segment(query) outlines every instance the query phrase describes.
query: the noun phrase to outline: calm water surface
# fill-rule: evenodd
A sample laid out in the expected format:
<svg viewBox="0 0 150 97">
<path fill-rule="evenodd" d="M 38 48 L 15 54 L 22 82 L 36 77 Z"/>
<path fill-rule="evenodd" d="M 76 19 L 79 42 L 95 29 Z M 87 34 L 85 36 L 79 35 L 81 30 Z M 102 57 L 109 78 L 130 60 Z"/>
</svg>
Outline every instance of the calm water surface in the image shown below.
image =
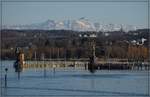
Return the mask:
<svg viewBox="0 0 150 97">
<path fill-rule="evenodd" d="M 47 69 L 46 72 L 46 77 L 44 77 L 44 70 L 42 69 L 27 69 L 22 72 L 21 73 L 21 77 L 19 81 L 13 67 L 13 62 L 15 61 L 2 61 L 1 68 L 1 80 L 2 78 L 1 89 L 2 95 L 9 96 L 58 96 L 62 96 L 66 97 L 67 96 L 72 97 L 85 96 L 83 97 L 90 96 L 90 97 L 97 96 L 114 96 L 122 96 L 120 97 L 129 96 L 136 96 L 140 97 L 147 96 L 149 91 L 148 88 L 148 71 L 129 71 L 131 70 L 118 71 L 100 70 L 93 74 L 86 70 L 76 69 L 56 69 L 56 70 L 55 74 L 52 69 Z M 8 80 L 8 84 L 6 89 L 4 86 L 4 77 L 5 73 L 4 70 L 7 66 L 8 70 L 8 74 L 7 72 Z"/>
</svg>

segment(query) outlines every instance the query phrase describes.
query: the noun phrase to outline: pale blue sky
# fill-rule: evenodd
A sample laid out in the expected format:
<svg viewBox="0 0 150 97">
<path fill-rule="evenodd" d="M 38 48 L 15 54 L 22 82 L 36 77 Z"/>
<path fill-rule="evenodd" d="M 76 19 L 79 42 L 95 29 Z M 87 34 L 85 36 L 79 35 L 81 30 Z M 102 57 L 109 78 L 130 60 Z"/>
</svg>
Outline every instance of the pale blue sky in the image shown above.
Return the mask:
<svg viewBox="0 0 150 97">
<path fill-rule="evenodd" d="M 91 21 L 103 23 L 107 23 L 124 24 L 129 24 L 142 27 L 147 27 L 148 21 L 148 6 L 147 2 L 3 2 L 2 5 L 2 24 L 6 25 L 19 24 L 25 24 L 38 23 L 46 21 L 48 19 L 56 20 L 73 19 L 78 19 L 82 17 L 86 17 L 87 18 Z"/>
</svg>

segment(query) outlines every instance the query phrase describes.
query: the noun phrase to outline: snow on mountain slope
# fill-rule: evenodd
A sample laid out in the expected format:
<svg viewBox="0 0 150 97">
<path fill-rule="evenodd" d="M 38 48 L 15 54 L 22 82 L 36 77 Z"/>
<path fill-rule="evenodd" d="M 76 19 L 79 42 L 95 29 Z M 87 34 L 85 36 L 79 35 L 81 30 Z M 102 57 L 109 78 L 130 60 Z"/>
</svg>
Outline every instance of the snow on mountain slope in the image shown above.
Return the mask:
<svg viewBox="0 0 150 97">
<path fill-rule="evenodd" d="M 67 30 L 82 31 L 105 31 L 103 32 L 108 31 L 119 31 L 121 29 L 125 31 L 134 30 L 136 30 L 136 27 L 131 25 L 115 24 L 109 23 L 111 24 L 102 24 L 98 22 L 95 23 L 83 17 L 83 18 L 78 19 L 74 20 L 61 20 L 63 21 L 50 20 L 44 21 L 46 22 L 32 24 L 24 25 L 4 25 L 3 24 L 2 29 L 33 29 L 48 30 L 58 30 L 62 29 Z"/>
</svg>

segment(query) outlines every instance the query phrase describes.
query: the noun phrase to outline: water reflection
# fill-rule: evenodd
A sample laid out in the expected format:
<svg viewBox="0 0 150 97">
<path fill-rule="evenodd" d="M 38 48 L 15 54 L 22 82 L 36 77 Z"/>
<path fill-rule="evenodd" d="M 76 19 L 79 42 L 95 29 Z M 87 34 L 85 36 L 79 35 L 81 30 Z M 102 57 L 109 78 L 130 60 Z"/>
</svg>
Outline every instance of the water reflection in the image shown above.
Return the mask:
<svg viewBox="0 0 150 97">
<path fill-rule="evenodd" d="M 95 88 L 95 79 L 91 79 L 91 89 L 94 90 Z"/>
<path fill-rule="evenodd" d="M 127 71 L 102 71 L 98 71 L 94 74 L 89 73 L 88 71 L 67 69 L 66 70 L 60 69 L 55 70 L 55 72 L 51 69 L 47 69 L 46 72 L 46 78 L 43 78 L 43 69 L 32 69 L 21 72 L 21 79 L 17 81 L 17 72 L 16 74 L 10 62 L 9 61 L 7 66 L 6 62 L 3 68 L 8 67 L 8 88 L 4 90 L 4 84 L 3 87 L 3 94 L 7 95 L 29 95 L 29 94 L 34 95 L 62 95 L 75 95 L 73 96 L 80 95 L 88 95 L 86 96 L 93 95 L 115 95 L 136 96 L 147 96 L 145 92 L 147 87 L 147 80 L 146 82 L 147 76 L 147 72 L 141 71 L 131 71 L 133 72 Z M 26 94 L 27 92 L 25 91 L 30 91 L 30 93 Z M 4 81 L 4 75 L 3 77 L 3 83 Z M 139 80 L 141 81 L 136 81 Z M 116 90 L 113 89 L 115 88 Z"/>
<path fill-rule="evenodd" d="M 1 90 L 3 90 L 2 95 L 7 96 L 7 90 L 8 92 L 7 88 L 9 87 L 5 87 Z"/>
<path fill-rule="evenodd" d="M 92 90 L 82 89 L 70 89 L 56 88 L 45 88 L 39 87 L 41 88 L 37 87 L 9 87 L 7 88 L 11 90 L 12 89 L 16 89 L 21 90 L 19 89 L 24 90 L 50 90 L 48 91 L 54 90 L 58 91 L 71 92 L 84 92 L 86 96 L 86 93 L 96 93 L 96 95 L 99 95 L 101 96 L 104 95 L 102 96 L 106 95 L 104 96 L 109 95 L 114 95 L 129 96 L 149 96 L 147 94 L 137 93 L 122 92 L 118 92 L 108 91 Z M 4 95 L 7 95 L 7 89 L 5 92 L 6 94 Z M 66 95 L 67 97 L 67 94 Z"/>
</svg>

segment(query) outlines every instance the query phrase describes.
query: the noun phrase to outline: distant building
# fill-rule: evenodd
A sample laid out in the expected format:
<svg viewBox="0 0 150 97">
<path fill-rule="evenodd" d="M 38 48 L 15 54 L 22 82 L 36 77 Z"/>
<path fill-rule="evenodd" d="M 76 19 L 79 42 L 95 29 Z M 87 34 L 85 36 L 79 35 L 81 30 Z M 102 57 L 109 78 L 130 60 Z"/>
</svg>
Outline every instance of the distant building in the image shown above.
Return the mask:
<svg viewBox="0 0 150 97">
<path fill-rule="evenodd" d="M 145 41 L 146 41 L 148 40 L 144 38 L 141 39 L 142 43 L 143 45 Z"/>
<path fill-rule="evenodd" d="M 88 37 L 87 33 L 86 35 L 85 33 L 83 37 Z"/>
<path fill-rule="evenodd" d="M 105 36 L 109 36 L 109 33 L 105 32 L 104 34 Z"/>
<path fill-rule="evenodd" d="M 137 41 L 136 40 L 132 40 L 131 43 L 134 45 L 136 45 Z"/>
<path fill-rule="evenodd" d="M 89 37 L 97 37 L 96 34 L 90 34 Z"/>
<path fill-rule="evenodd" d="M 144 38 L 141 38 L 143 39 L 133 40 L 130 42 L 134 45 L 144 45 L 144 42 L 148 40 Z"/>
<path fill-rule="evenodd" d="M 84 38 L 88 37 L 93 38 L 97 37 L 97 35 L 92 33 L 93 34 L 87 34 L 83 33 L 85 34 L 79 34 L 79 37 L 84 37 Z"/>
</svg>

